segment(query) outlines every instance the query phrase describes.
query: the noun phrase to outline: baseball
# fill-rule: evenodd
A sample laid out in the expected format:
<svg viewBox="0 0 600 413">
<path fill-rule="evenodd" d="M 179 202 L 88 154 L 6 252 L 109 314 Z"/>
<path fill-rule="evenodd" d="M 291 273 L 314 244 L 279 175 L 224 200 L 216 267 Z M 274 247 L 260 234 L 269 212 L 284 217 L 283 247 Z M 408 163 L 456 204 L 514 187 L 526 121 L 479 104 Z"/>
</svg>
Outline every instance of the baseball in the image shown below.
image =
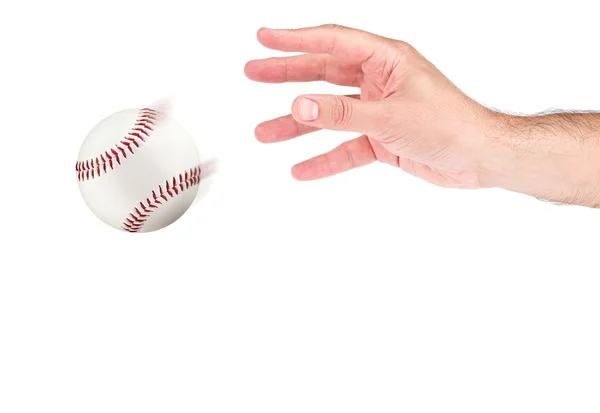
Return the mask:
<svg viewBox="0 0 600 413">
<path fill-rule="evenodd" d="M 118 230 L 130 233 L 151 232 L 165 228 L 180 218 L 192 204 L 197 194 L 202 172 L 199 152 L 192 137 L 173 119 L 164 113 L 150 108 L 122 110 L 104 119 L 92 129 L 82 144 L 76 164 L 76 176 L 80 192 L 89 209 L 103 222 Z"/>
</svg>

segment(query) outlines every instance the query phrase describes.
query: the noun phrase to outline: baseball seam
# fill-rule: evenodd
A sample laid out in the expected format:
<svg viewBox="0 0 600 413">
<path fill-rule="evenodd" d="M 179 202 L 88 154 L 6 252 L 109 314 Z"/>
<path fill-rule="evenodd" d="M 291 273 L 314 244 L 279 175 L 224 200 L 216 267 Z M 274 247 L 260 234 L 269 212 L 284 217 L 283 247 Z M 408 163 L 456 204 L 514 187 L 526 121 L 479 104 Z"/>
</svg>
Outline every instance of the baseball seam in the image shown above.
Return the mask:
<svg viewBox="0 0 600 413">
<path fill-rule="evenodd" d="M 152 194 L 135 206 L 123 222 L 121 228 L 125 231 L 132 233 L 140 232 L 146 222 L 151 214 L 162 205 L 191 187 L 199 184 L 201 177 L 201 169 L 199 165 L 181 173 L 169 180 L 166 180 L 164 185 L 159 185 L 157 189 L 153 190 Z"/>
<path fill-rule="evenodd" d="M 100 177 L 102 173 L 105 174 L 110 170 L 114 170 L 115 164 L 121 165 L 122 160 L 127 158 L 127 153 L 134 154 L 134 147 L 137 148 L 149 138 L 156 125 L 158 117 L 158 112 L 149 108 L 144 108 L 139 111 L 138 116 L 133 126 L 127 135 L 119 142 L 109 149 L 95 157 L 76 162 L 77 181 L 85 181 Z"/>
</svg>

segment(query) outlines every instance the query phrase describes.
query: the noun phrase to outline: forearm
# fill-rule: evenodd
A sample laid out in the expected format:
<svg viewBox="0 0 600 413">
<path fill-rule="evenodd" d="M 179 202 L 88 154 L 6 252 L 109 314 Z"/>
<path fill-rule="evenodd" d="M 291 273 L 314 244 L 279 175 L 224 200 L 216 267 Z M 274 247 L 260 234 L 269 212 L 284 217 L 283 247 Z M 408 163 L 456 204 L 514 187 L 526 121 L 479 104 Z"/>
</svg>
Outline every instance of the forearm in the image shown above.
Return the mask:
<svg viewBox="0 0 600 413">
<path fill-rule="evenodd" d="M 487 133 L 487 148 L 482 175 L 482 186 L 491 187 L 499 187 L 512 191 L 527 194 L 538 198 L 561 203 L 582 205 L 596 208 L 600 207 L 600 114 L 592 113 L 554 113 L 540 116 L 514 116 L 502 114 L 494 114 Z"/>
</svg>

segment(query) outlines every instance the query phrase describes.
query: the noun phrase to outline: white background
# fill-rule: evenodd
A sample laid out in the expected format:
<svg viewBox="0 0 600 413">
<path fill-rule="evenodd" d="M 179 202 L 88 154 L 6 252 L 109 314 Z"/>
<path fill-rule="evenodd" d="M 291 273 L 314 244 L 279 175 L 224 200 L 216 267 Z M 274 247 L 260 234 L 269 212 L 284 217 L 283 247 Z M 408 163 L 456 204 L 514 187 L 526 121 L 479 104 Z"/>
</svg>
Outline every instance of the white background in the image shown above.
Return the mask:
<svg viewBox="0 0 600 413">
<path fill-rule="evenodd" d="M 293 164 L 330 149 L 352 136 L 324 131 L 284 143 L 267 145 L 256 142 L 252 131 L 259 122 L 286 114 L 298 93 L 349 92 L 326 84 L 265 85 L 251 82 L 242 74 L 245 61 L 278 54 L 260 47 L 254 34 L 262 26 L 286 29 L 334 22 L 410 42 L 475 100 L 500 110 L 530 114 L 552 108 L 588 110 L 600 109 L 600 68 L 597 12 L 592 1 L 548 2 L 389 1 L 345 2 L 306 1 L 199 2 L 177 1 L 63 1 L 3 2 L 0 8 L 0 88 L 2 205 L 0 299 L 0 412 L 354 413 L 423 412 L 596 412 L 600 411 L 600 329 L 599 212 L 588 208 L 558 206 L 501 190 L 460 191 L 437 188 L 385 165 L 374 165 L 318 182 L 295 182 L 289 172 Z M 160 232 L 138 236 L 115 231 L 97 220 L 82 202 L 75 178 L 75 162 L 84 137 L 102 118 L 124 108 L 144 106 L 163 98 L 172 99 L 174 115 L 220 164 L 205 195 L 176 223 Z"/>
</svg>

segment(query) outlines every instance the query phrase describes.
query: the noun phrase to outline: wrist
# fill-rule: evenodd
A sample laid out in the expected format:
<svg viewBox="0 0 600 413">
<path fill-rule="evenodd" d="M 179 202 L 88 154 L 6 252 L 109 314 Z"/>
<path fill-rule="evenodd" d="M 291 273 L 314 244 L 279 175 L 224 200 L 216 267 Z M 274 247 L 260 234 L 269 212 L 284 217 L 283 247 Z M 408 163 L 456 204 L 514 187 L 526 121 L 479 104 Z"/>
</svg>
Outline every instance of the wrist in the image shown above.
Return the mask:
<svg viewBox="0 0 600 413">
<path fill-rule="evenodd" d="M 558 118 L 554 115 L 536 116 L 514 116 L 494 112 L 490 114 L 485 130 L 481 164 L 480 181 L 482 187 L 496 187 L 556 202 L 583 205 L 593 207 L 600 207 L 600 129 L 588 124 L 586 128 L 581 127 L 582 119 L 572 119 Z M 599 127 L 600 121 L 596 119 Z"/>
</svg>

